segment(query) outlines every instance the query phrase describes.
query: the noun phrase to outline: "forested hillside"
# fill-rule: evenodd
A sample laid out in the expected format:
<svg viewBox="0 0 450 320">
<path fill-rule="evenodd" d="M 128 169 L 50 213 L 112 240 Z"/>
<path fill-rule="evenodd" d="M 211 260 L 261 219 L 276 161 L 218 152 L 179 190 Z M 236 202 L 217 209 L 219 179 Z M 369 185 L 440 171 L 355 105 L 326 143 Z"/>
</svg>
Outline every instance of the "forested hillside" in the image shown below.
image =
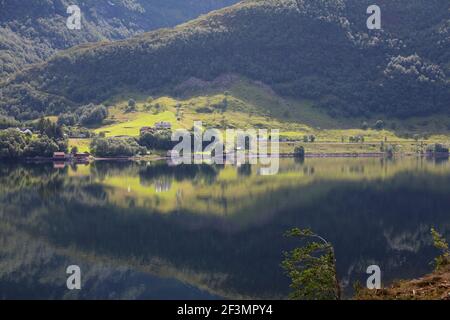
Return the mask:
<svg viewBox="0 0 450 320">
<path fill-rule="evenodd" d="M 56 50 L 65 49 L 82 43 L 121 39 L 146 31 L 162 27 L 172 26 L 196 17 L 203 13 L 235 3 L 238 0 L 94 0 L 20 0 L 0 0 L 0 75 L 5 76 L 18 70 L 25 65 L 41 61 L 54 54 Z M 80 6 L 82 15 L 82 29 L 72 31 L 66 28 L 67 12 L 67 6 L 75 4 Z"/>
<path fill-rule="evenodd" d="M 62 52 L 47 62 L 18 75 L 1 86 L 1 106 L 6 113 L 17 118 L 30 118 L 39 113 L 57 114 L 90 102 L 100 102 L 117 94 L 129 91 L 159 94 L 191 78 L 211 80 L 223 74 L 234 73 L 265 83 L 281 95 L 310 99 L 334 116 L 363 116 L 373 114 L 401 117 L 446 113 L 450 110 L 450 56 L 450 2 L 446 0 L 377 0 L 383 12 L 382 31 L 368 30 L 366 26 L 366 8 L 373 2 L 368 0 L 249 0 L 213 13 L 172 29 L 165 29 L 147 33 L 125 41 L 87 45 Z"/>
</svg>

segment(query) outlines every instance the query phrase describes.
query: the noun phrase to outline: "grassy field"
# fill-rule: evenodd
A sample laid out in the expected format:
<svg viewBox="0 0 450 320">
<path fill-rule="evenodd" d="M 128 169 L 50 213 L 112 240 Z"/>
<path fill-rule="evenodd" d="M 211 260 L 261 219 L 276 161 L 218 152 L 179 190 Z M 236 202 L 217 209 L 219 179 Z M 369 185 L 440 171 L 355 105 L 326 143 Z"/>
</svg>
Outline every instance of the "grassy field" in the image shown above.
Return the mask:
<svg viewBox="0 0 450 320">
<path fill-rule="evenodd" d="M 126 136 L 135 137 L 139 136 L 140 128 L 147 126 L 153 126 L 156 122 L 163 121 L 172 123 L 172 127 L 175 129 L 181 128 L 179 124 L 176 120 L 174 113 L 166 111 L 157 115 L 141 112 L 137 112 L 130 114 L 126 121 L 124 122 L 119 121 L 116 123 L 99 128 L 93 131 L 98 134 L 102 132 L 108 137 L 113 137 Z"/>
<path fill-rule="evenodd" d="M 324 155 L 327 154 L 355 154 L 353 155 L 372 153 L 377 153 L 382 152 L 382 143 L 371 142 L 359 143 L 344 143 L 322 142 L 309 143 L 297 142 L 280 142 L 280 153 L 292 153 L 297 146 L 304 146 L 306 154 Z M 418 149 L 417 143 L 412 141 L 396 141 L 398 142 L 392 143 L 397 153 L 415 153 Z M 423 149 L 425 149 L 427 144 L 432 144 L 428 141 L 423 143 Z"/>
<path fill-rule="evenodd" d="M 70 151 L 73 147 L 77 147 L 78 148 L 78 152 L 90 152 L 90 145 L 91 139 L 69 139 L 69 149 Z"/>
<path fill-rule="evenodd" d="M 293 140 L 297 142 L 281 144 L 282 152 L 292 152 L 296 145 L 304 145 L 307 153 L 340 153 L 345 152 L 356 153 L 379 152 L 382 144 L 395 145 L 398 152 L 413 152 L 417 150 L 417 142 L 411 138 L 406 139 L 403 130 L 412 134 L 419 132 L 427 139 L 421 139 L 425 145 L 437 142 L 450 144 L 450 136 L 445 129 L 450 120 L 445 117 L 410 119 L 406 121 L 392 120 L 385 120 L 386 126 L 385 130 L 360 129 L 362 121 L 366 121 L 370 126 L 375 123 L 376 119 L 335 119 L 318 109 L 309 101 L 296 101 L 282 98 L 273 93 L 270 88 L 241 79 L 234 82 L 225 89 L 202 90 L 202 93 L 191 92 L 181 99 L 165 96 L 155 98 L 146 96 L 117 96 L 109 109 L 109 116 L 104 125 L 93 130 L 96 134 L 104 133 L 108 137 L 139 136 L 140 127 L 151 126 L 160 121 L 170 122 L 175 130 L 180 128 L 191 129 L 195 121 L 202 121 L 204 128 L 273 129 L 278 129 L 282 140 Z M 88 140 L 70 142 L 85 152 L 88 148 Z M 127 112 L 127 105 L 130 98 L 135 98 L 137 102 L 135 111 Z M 364 136 L 364 143 L 349 143 L 349 137 Z M 304 135 L 315 135 L 315 143 L 302 143 Z M 436 132 L 432 134 L 431 127 L 437 128 Z M 403 128 L 400 130 L 395 130 L 389 127 Z M 418 130 L 422 126 L 423 130 Z"/>
</svg>

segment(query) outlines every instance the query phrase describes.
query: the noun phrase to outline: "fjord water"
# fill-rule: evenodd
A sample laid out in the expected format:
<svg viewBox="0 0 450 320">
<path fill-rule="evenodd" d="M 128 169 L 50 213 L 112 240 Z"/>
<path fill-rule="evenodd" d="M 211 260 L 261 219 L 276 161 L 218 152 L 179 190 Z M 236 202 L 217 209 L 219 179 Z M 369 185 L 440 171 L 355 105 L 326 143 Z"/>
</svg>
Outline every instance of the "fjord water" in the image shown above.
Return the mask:
<svg viewBox="0 0 450 320">
<path fill-rule="evenodd" d="M 0 164 L 0 298 L 73 299 L 98 299 L 102 298 L 131 299 L 286 298 L 289 291 L 289 281 L 280 266 L 285 251 L 300 244 L 282 235 L 292 227 L 310 228 L 331 242 L 335 247 L 339 277 L 349 296 L 353 282 L 358 280 L 365 285 L 367 266 L 374 264 L 381 266 L 383 283 L 388 284 L 394 279 L 417 277 L 432 270 L 430 263 L 437 253 L 433 248 L 429 230 L 434 226 L 448 235 L 450 228 L 450 165 L 448 161 L 419 158 L 404 158 L 395 160 L 351 158 L 347 159 L 281 159 L 279 174 L 272 176 L 260 176 L 258 166 L 171 166 L 165 163 L 120 163 L 96 162 L 90 165 L 68 166 L 56 168 L 51 164 Z M 70 265 L 80 265 L 82 273 L 82 290 L 69 291 L 66 286 L 66 267 Z"/>
</svg>

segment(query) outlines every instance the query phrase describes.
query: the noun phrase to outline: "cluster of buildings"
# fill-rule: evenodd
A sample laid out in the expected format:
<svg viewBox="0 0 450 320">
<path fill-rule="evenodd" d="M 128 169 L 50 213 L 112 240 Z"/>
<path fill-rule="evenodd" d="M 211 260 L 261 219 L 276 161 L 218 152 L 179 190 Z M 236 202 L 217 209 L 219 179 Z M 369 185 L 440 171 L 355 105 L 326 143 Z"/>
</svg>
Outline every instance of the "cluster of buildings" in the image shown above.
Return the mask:
<svg viewBox="0 0 450 320">
<path fill-rule="evenodd" d="M 66 162 L 67 161 L 72 161 L 76 162 L 81 163 L 89 162 L 90 155 L 91 154 L 87 152 L 85 153 L 81 153 L 67 154 L 64 152 L 55 152 L 53 155 L 53 160 L 56 161 Z"/>
<path fill-rule="evenodd" d="M 158 122 L 152 127 L 142 127 L 140 130 L 140 134 L 142 135 L 146 133 L 155 133 L 161 130 L 171 130 L 172 128 L 172 126 L 170 122 L 166 122 L 162 121 L 163 122 Z"/>
<path fill-rule="evenodd" d="M 53 155 L 53 160 L 56 162 L 63 162 L 72 161 L 78 163 L 84 163 L 89 162 L 90 157 L 90 153 L 81 153 L 67 154 L 63 152 L 55 152 Z M 158 122 L 152 127 L 142 127 L 140 130 L 140 134 L 142 135 L 146 133 L 155 133 L 161 130 L 171 130 L 173 125 L 169 122 L 163 122 Z M 166 187 L 161 187 L 162 190 Z"/>
</svg>

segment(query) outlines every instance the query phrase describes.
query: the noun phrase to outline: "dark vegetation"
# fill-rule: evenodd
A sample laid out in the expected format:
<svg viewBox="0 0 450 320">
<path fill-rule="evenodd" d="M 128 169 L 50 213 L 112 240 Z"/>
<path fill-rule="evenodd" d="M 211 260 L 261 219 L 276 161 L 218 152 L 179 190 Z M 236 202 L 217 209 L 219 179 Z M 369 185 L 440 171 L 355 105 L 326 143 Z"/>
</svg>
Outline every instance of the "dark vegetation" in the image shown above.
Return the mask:
<svg viewBox="0 0 450 320">
<path fill-rule="evenodd" d="M 93 104 L 89 104 L 80 108 L 75 112 L 62 113 L 58 118 L 58 125 L 72 126 L 76 125 L 89 126 L 101 125 L 108 115 L 108 111 L 106 107 L 102 105 L 97 106 Z"/>
<path fill-rule="evenodd" d="M 332 245 L 319 235 L 315 234 L 309 229 L 302 230 L 295 228 L 287 232 L 286 236 L 292 238 L 296 238 L 301 241 L 303 245 L 295 248 L 291 251 L 284 253 L 285 258 L 282 263 L 282 267 L 291 280 L 291 291 L 289 298 L 295 300 L 341 300 L 341 289 L 337 276 L 334 249 Z"/>
<path fill-rule="evenodd" d="M 271 216 L 269 222 L 257 228 L 247 228 L 241 232 L 237 243 L 229 240 L 230 234 L 207 228 L 201 232 L 194 230 L 176 215 L 148 214 L 148 210 L 131 207 L 126 212 L 140 214 L 139 219 L 130 219 L 124 213 L 124 209 L 104 203 L 111 186 L 89 187 L 89 179 L 74 179 L 68 174 L 53 170 L 52 166 L 17 166 L 7 164 L 0 171 L 0 181 L 4 186 L 5 219 L 9 226 L 24 225 L 23 215 L 17 214 L 19 208 L 36 208 L 37 215 L 26 216 L 33 222 L 30 232 L 34 234 L 43 230 L 53 244 L 58 243 L 62 246 L 76 246 L 78 251 L 95 250 L 120 262 L 138 257 L 144 267 L 156 256 L 179 266 L 184 266 L 199 273 L 211 270 L 230 275 L 222 283 L 211 282 L 213 289 L 223 289 L 233 293 L 240 292 L 249 297 L 275 299 L 285 295 L 289 282 L 280 265 L 281 251 L 302 245 L 296 238 L 286 239 L 281 235 L 291 226 L 307 225 L 318 234 L 325 236 L 336 250 L 338 274 L 345 277 L 350 267 L 363 261 L 381 261 L 386 264 L 396 258 L 406 262 L 410 274 L 426 272 L 428 264 L 438 253 L 431 253 L 421 256 L 429 245 L 428 229 L 435 224 L 448 225 L 449 187 L 449 177 L 444 175 L 421 175 L 411 177 L 410 173 L 400 173 L 385 181 L 384 187 L 380 188 L 379 181 L 367 182 L 362 188 L 360 181 L 340 183 L 330 181 L 328 189 L 313 185 L 318 201 L 306 202 L 297 197 L 312 185 L 290 192 L 291 202 L 283 215 Z M 142 185 L 152 186 L 157 180 L 166 179 L 205 181 L 214 184 L 223 166 L 207 166 L 183 165 L 171 167 L 153 162 L 149 165 L 140 166 L 136 163 L 96 162 L 91 167 L 90 174 L 97 180 L 107 176 L 120 177 L 139 174 Z M 418 253 L 407 250 L 393 250 L 383 231 L 386 224 L 392 226 L 392 234 L 405 237 L 419 232 Z M 262 207 L 276 208 L 275 197 L 286 197 L 286 189 L 271 190 L 271 197 L 263 195 L 248 211 L 256 213 L 257 220 L 262 214 L 253 209 Z M 195 222 L 217 224 L 217 217 L 203 217 L 188 211 L 181 211 L 186 214 L 191 214 Z M 349 279 L 350 283 L 366 279 L 365 269 L 355 269 Z M 45 208 L 61 208 L 62 203 L 64 207 L 60 215 L 49 215 Z M 30 264 L 28 261 L 21 279 L 35 279 L 29 276 Z M 378 212 L 383 223 L 373 223 L 374 212 Z M 263 246 L 266 262 L 262 264 L 258 257 Z M 407 203 L 407 217 L 395 213 L 405 208 Z M 395 264 L 390 271 L 398 270 L 405 267 Z M 356 234 L 348 231 L 353 228 L 360 230 Z M 47 197 L 42 196 L 44 190 L 50 190 Z M 216 279 L 216 273 L 209 273 L 212 280 Z M 334 223 L 320 223 L 324 219 L 328 219 Z M 229 252 L 231 256 L 223 258 L 223 252 Z M 430 201 L 437 204 L 430 210 Z M 187 253 L 180 256 L 180 247 Z M 363 278 L 354 278 L 361 271 Z M 372 250 L 377 245 L 381 246 L 381 250 Z M 100 214 L 92 214 L 93 207 Z M 356 226 L 367 225 L 363 230 Z M 373 203 L 374 207 L 368 208 L 368 203 Z M 58 278 L 55 286 L 61 286 Z M 443 230 L 448 237 L 448 228 Z M 231 294 L 230 299 L 239 297 Z M 343 214 L 335 217 L 337 211 Z"/>
<path fill-rule="evenodd" d="M 308 229 L 302 230 L 295 228 L 285 233 L 289 237 L 293 237 L 302 240 L 301 245 L 290 251 L 284 253 L 285 258 L 282 262 L 282 266 L 291 281 L 289 298 L 299 300 L 340 300 L 342 289 L 336 271 L 336 260 L 333 246 L 325 239 Z M 431 234 L 433 245 L 440 253 L 434 260 L 435 272 L 418 280 L 396 281 L 392 288 L 372 290 L 363 288 L 359 280 L 353 284 L 355 291 L 355 298 L 360 300 L 373 299 L 395 300 L 428 299 L 441 299 L 448 300 L 449 290 L 448 281 L 449 275 L 450 255 L 449 246 L 444 236 L 431 227 Z"/>
<path fill-rule="evenodd" d="M 160 130 L 154 133 L 147 132 L 141 135 L 139 139 L 139 144 L 149 149 L 162 150 L 171 150 L 174 146 L 174 142 L 171 141 L 172 131 L 170 130 Z"/>
<path fill-rule="evenodd" d="M 144 155 L 147 151 L 146 149 L 140 146 L 134 138 L 111 138 L 97 137 L 93 139 L 90 147 L 92 154 L 98 157 L 131 157 L 136 155 L 140 153 Z"/>
<path fill-rule="evenodd" d="M 437 143 L 435 144 L 429 145 L 427 148 L 427 152 L 434 154 L 441 154 L 447 157 L 448 157 L 449 153 L 449 149 L 441 144 Z"/>
<path fill-rule="evenodd" d="M 299 147 L 295 147 L 294 152 L 294 156 L 297 158 L 304 158 L 305 156 L 305 150 L 303 146 L 297 146 Z"/>
<path fill-rule="evenodd" d="M 13 118 L 0 115 L 0 129 L 5 129 L 13 127 L 16 127 L 20 125 L 20 122 L 16 120 Z"/>
<path fill-rule="evenodd" d="M 434 247 L 440 251 L 441 253 L 440 255 L 436 257 L 434 262 L 435 266 L 435 270 L 438 271 L 443 268 L 448 266 L 450 263 L 450 256 L 449 245 L 445 238 L 437 231 L 433 228 L 432 227 L 431 232 L 431 233 L 433 240 Z"/>
<path fill-rule="evenodd" d="M 94 44 L 72 49 L 59 54 L 47 63 L 32 68 L 1 86 L 1 107 L 5 114 L 23 119 L 39 114 L 56 113 L 75 109 L 90 102 L 99 103 L 125 89 L 158 93 L 168 91 L 176 85 L 193 77 L 210 80 L 227 73 L 235 73 L 266 83 L 282 95 L 312 99 L 316 106 L 324 109 L 334 116 L 365 116 L 375 114 L 400 117 L 418 116 L 448 112 L 450 99 L 449 70 L 449 44 L 450 21 L 448 15 L 450 4 L 447 0 L 414 1 L 408 0 L 390 1 L 378 0 L 383 12 L 383 31 L 369 31 L 366 27 L 366 10 L 371 1 L 365 0 L 278 1 L 272 0 L 244 1 L 244 2 L 211 14 L 170 30 L 166 29 L 148 33 L 126 41 Z"/>
<path fill-rule="evenodd" d="M 153 132 L 144 132 L 137 138 L 114 138 L 96 137 L 91 144 L 91 150 L 94 155 L 100 157 L 129 157 L 137 155 L 145 155 L 152 151 L 168 151 L 173 149 L 178 142 L 171 139 L 172 135 L 172 131 L 168 129 L 163 129 Z M 192 150 L 194 150 L 195 136 L 194 132 L 191 131 L 191 143 Z M 206 148 L 211 142 L 206 141 L 202 141 L 202 149 Z M 249 150 L 249 141 L 246 139 L 246 150 Z M 214 151 L 211 155 L 215 155 Z M 217 143 L 219 141 L 212 141 Z"/>
<path fill-rule="evenodd" d="M 66 152 L 68 148 L 67 140 L 64 136 L 64 132 L 62 127 L 57 125 L 46 119 L 42 119 L 33 125 L 33 129 L 38 132 L 37 136 L 27 133 L 25 133 L 15 128 L 11 128 L 0 131 L 0 159 L 13 160 L 22 158 L 47 157 L 52 157 L 54 152 L 61 151 Z"/>
<path fill-rule="evenodd" d="M 193 18 L 203 13 L 237 2 L 237 0 L 208 0 L 196 1 L 174 0 L 111 0 L 107 1 L 87 0 L 29 0 L 25 1 L 7 0 L 1 0 L 0 8 L 0 76 L 7 76 L 21 69 L 28 64 L 42 61 L 60 50 L 84 43 L 122 39 L 146 31 L 163 27 L 169 27 Z M 82 29 L 71 31 L 66 28 L 66 20 L 68 16 L 66 10 L 69 5 L 79 5 L 82 12 Z"/>
<path fill-rule="evenodd" d="M 173 148 L 175 143 L 171 141 L 172 130 L 160 130 L 155 132 L 147 132 L 142 134 L 138 139 L 132 138 L 115 138 L 95 137 L 91 144 L 91 150 L 94 155 L 100 157 L 130 157 L 138 155 L 144 155 L 148 153 L 148 150 L 169 150 Z"/>
</svg>

